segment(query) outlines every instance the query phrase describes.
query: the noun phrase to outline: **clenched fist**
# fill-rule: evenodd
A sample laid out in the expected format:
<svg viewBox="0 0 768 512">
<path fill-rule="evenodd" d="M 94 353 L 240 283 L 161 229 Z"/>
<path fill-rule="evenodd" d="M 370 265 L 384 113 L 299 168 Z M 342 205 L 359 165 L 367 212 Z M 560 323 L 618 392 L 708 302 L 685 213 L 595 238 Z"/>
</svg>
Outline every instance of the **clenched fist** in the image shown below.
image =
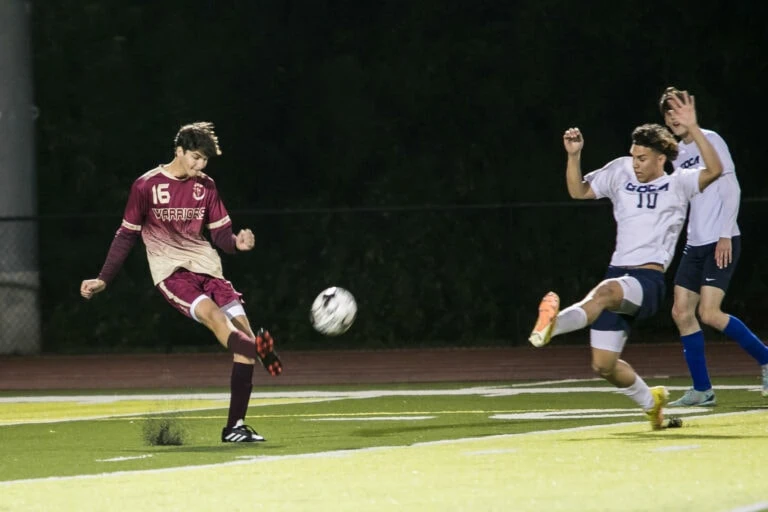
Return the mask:
<svg viewBox="0 0 768 512">
<path fill-rule="evenodd" d="M 255 242 L 255 237 L 253 233 L 250 229 L 243 229 L 237 234 L 236 239 L 236 246 L 238 250 L 243 251 L 248 251 L 254 248 Z"/>
<path fill-rule="evenodd" d="M 102 280 L 97 278 L 95 279 L 91 279 L 83 280 L 81 284 L 80 291 L 82 297 L 89 299 L 94 295 L 101 292 L 106 288 L 106 283 Z"/>
</svg>

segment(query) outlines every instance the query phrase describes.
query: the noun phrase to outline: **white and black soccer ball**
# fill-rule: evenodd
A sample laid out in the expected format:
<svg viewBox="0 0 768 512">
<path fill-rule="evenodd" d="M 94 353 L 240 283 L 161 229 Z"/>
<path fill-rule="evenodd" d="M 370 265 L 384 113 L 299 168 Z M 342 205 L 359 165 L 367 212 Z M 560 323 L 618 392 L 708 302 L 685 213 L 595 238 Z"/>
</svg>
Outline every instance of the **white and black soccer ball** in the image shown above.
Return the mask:
<svg viewBox="0 0 768 512">
<path fill-rule="evenodd" d="M 310 315 L 310 320 L 315 330 L 325 335 L 332 336 L 336 336 L 344 333 L 350 328 L 356 318 L 357 310 L 357 305 L 354 297 L 348 290 L 338 287 L 331 287 L 324 290 L 317 296 L 312 305 Z"/>
</svg>

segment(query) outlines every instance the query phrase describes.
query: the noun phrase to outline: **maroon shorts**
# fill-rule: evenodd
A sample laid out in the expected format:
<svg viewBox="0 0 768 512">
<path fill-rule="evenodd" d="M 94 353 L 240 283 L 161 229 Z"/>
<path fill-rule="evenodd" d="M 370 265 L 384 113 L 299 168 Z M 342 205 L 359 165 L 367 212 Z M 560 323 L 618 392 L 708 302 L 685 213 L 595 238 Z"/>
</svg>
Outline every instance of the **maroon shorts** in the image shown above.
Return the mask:
<svg viewBox="0 0 768 512">
<path fill-rule="evenodd" d="M 237 316 L 244 313 L 242 306 L 242 294 L 236 291 L 230 282 L 224 279 L 215 278 L 205 274 L 194 273 L 184 269 L 179 269 L 158 284 L 157 288 L 168 302 L 176 309 L 186 316 L 198 321 L 193 312 L 195 305 L 206 297 L 212 300 L 230 317 Z"/>
</svg>

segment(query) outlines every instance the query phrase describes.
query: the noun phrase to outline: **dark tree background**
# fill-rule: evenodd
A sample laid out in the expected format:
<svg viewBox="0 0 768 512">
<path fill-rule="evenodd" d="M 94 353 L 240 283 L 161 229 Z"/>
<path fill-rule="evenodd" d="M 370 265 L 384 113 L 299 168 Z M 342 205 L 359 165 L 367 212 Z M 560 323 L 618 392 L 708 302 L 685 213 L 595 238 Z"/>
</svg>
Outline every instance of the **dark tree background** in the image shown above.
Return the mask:
<svg viewBox="0 0 768 512">
<path fill-rule="evenodd" d="M 258 238 L 254 252 L 223 258 L 226 275 L 245 296 L 251 322 L 271 328 L 284 349 L 309 348 L 524 344 L 542 293 L 557 289 L 565 303 L 580 299 L 602 276 L 613 248 L 614 228 L 610 207 L 604 202 L 579 203 L 568 198 L 564 181 L 563 129 L 577 125 L 586 133 L 585 172 L 627 152 L 632 127 L 660 119 L 655 102 L 665 86 L 673 84 L 695 93 L 702 126 L 718 131 L 730 145 L 744 193 L 740 221 L 745 251 L 726 306 L 758 331 L 766 333 L 766 274 L 759 254 L 768 247 L 760 235 L 767 184 L 759 154 L 766 81 L 766 3 L 737 2 L 575 2 L 563 0 L 487 1 L 208 1 L 48 0 L 34 4 L 33 33 L 39 181 L 44 351 L 216 350 L 212 335 L 172 310 L 153 289 L 141 243 L 109 290 L 88 303 L 78 297 L 80 279 L 96 276 L 119 222 L 130 185 L 143 172 L 172 158 L 172 137 L 181 124 L 202 119 L 216 122 L 224 154 L 208 165 L 238 229 L 251 226 Z M 359 300 L 359 318 L 350 332 L 332 342 L 313 332 L 307 320 L 309 305 L 320 289 L 335 284 L 349 288 Z M 632 342 L 676 339 L 667 303 L 655 319 L 638 327 Z M 584 332 L 567 336 L 564 342 L 584 342 Z"/>
</svg>

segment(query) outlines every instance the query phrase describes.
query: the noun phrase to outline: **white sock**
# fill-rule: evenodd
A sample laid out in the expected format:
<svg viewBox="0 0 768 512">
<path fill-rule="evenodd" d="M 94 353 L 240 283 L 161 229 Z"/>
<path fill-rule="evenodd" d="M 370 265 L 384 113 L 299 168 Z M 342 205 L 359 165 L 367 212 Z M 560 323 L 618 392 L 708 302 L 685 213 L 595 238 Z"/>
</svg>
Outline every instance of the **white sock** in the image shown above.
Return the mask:
<svg viewBox="0 0 768 512">
<path fill-rule="evenodd" d="M 626 388 L 619 388 L 620 392 L 626 395 L 634 401 L 645 411 L 652 409 L 654 405 L 654 400 L 649 387 L 639 375 L 636 375 L 636 380 L 632 385 Z"/>
<path fill-rule="evenodd" d="M 555 327 L 551 336 L 557 336 L 557 335 L 578 330 L 587 326 L 587 316 L 585 311 L 578 305 L 573 305 L 561 311 L 557 316 Z"/>
</svg>

